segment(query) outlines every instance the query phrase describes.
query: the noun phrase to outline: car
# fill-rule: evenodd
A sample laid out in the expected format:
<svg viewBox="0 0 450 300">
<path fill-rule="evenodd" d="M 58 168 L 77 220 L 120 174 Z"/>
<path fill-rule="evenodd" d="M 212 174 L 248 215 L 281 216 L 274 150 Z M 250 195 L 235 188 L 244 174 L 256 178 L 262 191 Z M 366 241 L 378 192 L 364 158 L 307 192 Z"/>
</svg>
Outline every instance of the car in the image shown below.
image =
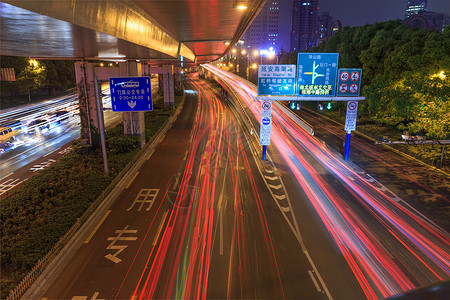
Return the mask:
<svg viewBox="0 0 450 300">
<path fill-rule="evenodd" d="M 0 127 L 7 127 L 11 128 L 15 135 L 19 134 L 21 132 L 22 128 L 22 122 L 18 120 L 10 119 L 9 120 L 3 121 L 1 122 Z"/>
<path fill-rule="evenodd" d="M 0 144 L 8 143 L 8 142 L 10 143 L 14 141 L 14 132 L 11 127 L 0 127 Z"/>
<path fill-rule="evenodd" d="M 70 115 L 68 111 L 60 110 L 62 111 L 57 111 L 53 114 L 55 118 L 55 121 L 59 124 L 63 121 L 69 119 Z"/>
<path fill-rule="evenodd" d="M 43 130 L 47 128 L 48 130 L 50 127 L 50 125 L 48 121 L 43 119 L 36 119 L 28 124 L 27 134 L 31 135 L 34 134 L 42 132 Z"/>
</svg>

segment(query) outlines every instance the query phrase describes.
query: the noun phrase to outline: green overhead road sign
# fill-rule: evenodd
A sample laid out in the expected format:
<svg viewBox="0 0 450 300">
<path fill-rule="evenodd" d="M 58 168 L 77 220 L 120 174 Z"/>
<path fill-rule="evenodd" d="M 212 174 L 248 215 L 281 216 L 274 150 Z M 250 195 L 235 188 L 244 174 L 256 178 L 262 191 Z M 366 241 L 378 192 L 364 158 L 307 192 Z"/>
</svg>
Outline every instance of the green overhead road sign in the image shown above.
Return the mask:
<svg viewBox="0 0 450 300">
<path fill-rule="evenodd" d="M 297 80 L 297 96 L 335 96 L 336 86 L 336 78 L 338 66 L 339 53 L 298 53 L 297 71 L 298 75 Z"/>
</svg>

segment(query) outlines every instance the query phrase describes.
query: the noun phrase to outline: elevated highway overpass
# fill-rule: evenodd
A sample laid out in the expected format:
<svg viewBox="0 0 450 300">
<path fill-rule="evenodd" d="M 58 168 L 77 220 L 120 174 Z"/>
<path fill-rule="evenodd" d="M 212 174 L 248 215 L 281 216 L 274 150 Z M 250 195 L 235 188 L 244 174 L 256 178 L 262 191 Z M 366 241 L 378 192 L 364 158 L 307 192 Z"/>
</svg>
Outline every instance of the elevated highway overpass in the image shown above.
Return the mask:
<svg viewBox="0 0 450 300">
<path fill-rule="evenodd" d="M 125 59 L 156 60 L 178 60 L 181 56 L 192 62 L 199 63 L 209 62 L 221 57 L 240 39 L 265 2 L 265 0 L 246 0 L 247 10 L 239 10 L 235 8 L 236 0 L 220 0 L 202 1 L 174 0 L 169 1 L 157 0 L 144 1 L 118 0 L 105 1 L 101 0 L 46 0 L 42 1 L 18 0 L 9 0 L 0 2 L 0 18 L 2 25 L 0 40 L 0 55 L 9 55 L 54 58 L 87 59 L 104 59 L 121 60 Z"/>
<path fill-rule="evenodd" d="M 100 60 L 116 61 L 119 65 L 116 76 L 138 76 L 156 73 L 161 74 L 164 93 L 164 103 L 169 107 L 173 102 L 174 91 L 181 82 L 180 68 L 213 61 L 223 56 L 238 42 L 265 2 L 265 0 L 175 0 L 171 1 L 155 0 L 42 0 L 7 0 L 0 3 L 0 20 L 1 24 L 0 45 L 0 55 L 20 56 L 49 59 L 74 59 L 81 114 L 81 138 L 91 144 L 98 144 L 98 139 L 101 121 L 97 112 L 102 107 L 97 107 L 95 85 L 98 78 L 92 62 Z M 143 112 L 127 112 L 123 114 L 124 128 L 135 128 L 125 134 L 140 135 L 144 145 Z M 247 9 L 237 10 L 237 3 L 246 3 Z"/>
</svg>

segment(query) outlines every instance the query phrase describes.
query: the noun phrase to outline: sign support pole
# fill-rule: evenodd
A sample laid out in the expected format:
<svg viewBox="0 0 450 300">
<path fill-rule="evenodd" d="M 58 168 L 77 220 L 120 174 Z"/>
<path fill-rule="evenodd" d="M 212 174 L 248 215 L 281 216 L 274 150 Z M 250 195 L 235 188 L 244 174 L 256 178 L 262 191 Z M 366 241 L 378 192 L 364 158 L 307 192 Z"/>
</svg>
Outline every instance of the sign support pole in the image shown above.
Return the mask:
<svg viewBox="0 0 450 300">
<path fill-rule="evenodd" d="M 101 143 L 103 160 L 104 164 L 104 169 L 105 173 L 107 176 L 109 175 L 108 170 L 107 156 L 106 149 L 105 137 L 104 126 L 104 120 L 102 103 L 100 97 L 99 89 L 98 84 L 98 79 L 95 75 L 94 77 L 95 97 L 97 106 L 98 118 L 99 127 Z"/>
<path fill-rule="evenodd" d="M 267 151 L 267 146 L 265 145 L 263 145 L 263 154 L 262 159 L 263 161 L 267 161 L 266 155 Z"/>
<path fill-rule="evenodd" d="M 351 136 L 351 131 L 347 131 L 346 135 L 345 146 L 344 160 L 347 161 L 348 161 L 349 157 L 350 144 Z"/>
</svg>

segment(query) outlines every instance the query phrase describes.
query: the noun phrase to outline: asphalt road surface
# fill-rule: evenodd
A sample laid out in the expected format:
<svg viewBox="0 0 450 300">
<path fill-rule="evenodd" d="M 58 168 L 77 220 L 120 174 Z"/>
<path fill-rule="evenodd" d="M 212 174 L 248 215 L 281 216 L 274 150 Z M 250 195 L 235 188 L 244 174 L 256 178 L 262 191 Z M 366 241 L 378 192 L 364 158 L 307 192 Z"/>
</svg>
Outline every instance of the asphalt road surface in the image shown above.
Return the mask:
<svg viewBox="0 0 450 300">
<path fill-rule="evenodd" d="M 229 84 L 239 98 L 221 97 L 218 88 L 191 75 L 185 104 L 178 119 L 114 203 L 95 226 L 89 230 L 73 256 L 59 264 L 59 272 L 47 278 L 38 295 L 48 299 L 161 299 L 174 298 L 281 299 L 375 299 L 397 294 L 416 287 L 428 285 L 449 278 L 449 234 L 419 214 L 358 166 L 343 161 L 339 154 L 301 128 L 298 121 L 277 105 L 273 106 L 272 144 L 269 148 L 269 162 L 262 162 L 252 137 L 243 124 L 249 121 L 258 133 L 260 104 L 254 97 L 254 88 L 229 74 L 208 66 L 210 71 Z"/>
<path fill-rule="evenodd" d="M 285 214 L 293 207 L 280 205 L 283 194 L 274 197 L 269 185 L 274 185 L 273 174 L 266 173 L 263 166 L 251 147 L 233 107 L 219 97 L 207 83 L 192 77 L 190 83 L 193 92 L 188 93 L 183 110 L 171 129 L 100 222 L 89 234 L 74 256 L 57 276 L 48 279 L 40 294 L 47 299 L 131 299 L 203 298 L 328 299 L 331 294 L 308 253 L 299 235 L 290 227 L 297 222 Z M 341 254 L 334 249 L 331 240 L 325 239 L 324 243 L 331 252 L 323 253 L 328 261 L 331 254 L 336 273 L 344 284 L 336 293 L 349 299 L 362 297 L 362 292 Z"/>
<path fill-rule="evenodd" d="M 272 160 L 284 180 L 296 213 L 304 242 L 323 277 L 333 295 L 339 290 L 333 287 L 340 279 L 333 272 L 335 268 L 327 268 L 327 264 L 322 264 L 324 249 L 320 241 L 323 236 L 311 226 L 311 219 L 305 219 L 298 216 L 307 208 L 314 207 L 308 212 L 322 221 L 313 224 L 317 226 L 325 226 L 329 236 L 347 262 L 367 298 L 374 299 L 391 296 L 408 290 L 433 284 L 450 279 L 450 238 L 449 233 L 437 225 L 357 165 L 343 160 L 341 154 L 304 130 L 297 117 L 278 103 L 273 103 L 271 144 L 268 148 Z M 258 133 L 261 111 L 261 103 L 256 98 L 256 87 L 232 74 L 208 65 L 206 69 L 238 94 L 249 118 Z M 305 209 L 295 210 L 295 204 L 304 205 Z M 334 266 L 335 257 L 331 256 L 329 263 Z M 340 299 L 346 297 L 334 296 Z"/>
</svg>

